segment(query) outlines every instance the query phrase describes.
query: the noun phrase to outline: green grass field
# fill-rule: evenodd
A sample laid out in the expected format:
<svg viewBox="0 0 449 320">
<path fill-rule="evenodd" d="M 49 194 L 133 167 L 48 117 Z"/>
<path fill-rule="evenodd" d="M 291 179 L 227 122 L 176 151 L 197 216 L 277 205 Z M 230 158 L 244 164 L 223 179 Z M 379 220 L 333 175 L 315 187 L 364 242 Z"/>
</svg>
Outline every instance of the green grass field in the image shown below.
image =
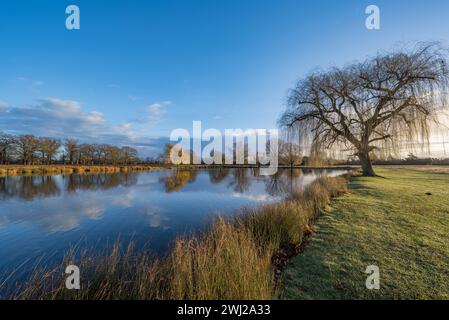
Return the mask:
<svg viewBox="0 0 449 320">
<path fill-rule="evenodd" d="M 408 169 L 394 169 L 376 168 L 376 172 L 382 177 L 371 178 L 353 177 L 350 184 L 350 193 L 332 201 L 332 209 L 317 222 L 316 230 L 306 247 L 304 253 L 294 258 L 285 270 L 281 298 L 292 299 L 449 299 L 449 173 L 417 171 Z M 365 280 L 368 275 L 364 273 L 368 265 L 377 265 L 380 269 L 380 290 L 368 290 L 365 286 Z"/>
</svg>

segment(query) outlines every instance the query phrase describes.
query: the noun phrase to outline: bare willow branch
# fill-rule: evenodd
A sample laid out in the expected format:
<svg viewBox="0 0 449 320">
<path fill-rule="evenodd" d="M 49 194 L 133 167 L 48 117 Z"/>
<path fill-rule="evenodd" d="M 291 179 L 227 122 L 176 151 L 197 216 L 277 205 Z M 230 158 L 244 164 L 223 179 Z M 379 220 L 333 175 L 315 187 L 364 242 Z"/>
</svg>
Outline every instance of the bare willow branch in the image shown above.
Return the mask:
<svg viewBox="0 0 449 320">
<path fill-rule="evenodd" d="M 309 142 L 314 149 L 337 147 L 342 148 L 349 148 L 360 158 L 365 175 L 374 175 L 370 158 L 372 152 L 383 147 L 393 147 L 402 144 L 411 146 L 414 140 L 428 145 L 431 124 L 437 124 L 439 113 L 447 107 L 448 69 L 447 53 L 438 43 L 421 43 L 412 49 L 377 55 L 371 59 L 339 68 L 333 68 L 326 71 L 313 73 L 298 82 L 288 95 L 287 108 L 279 119 L 280 127 L 296 130 L 304 143 Z"/>
</svg>

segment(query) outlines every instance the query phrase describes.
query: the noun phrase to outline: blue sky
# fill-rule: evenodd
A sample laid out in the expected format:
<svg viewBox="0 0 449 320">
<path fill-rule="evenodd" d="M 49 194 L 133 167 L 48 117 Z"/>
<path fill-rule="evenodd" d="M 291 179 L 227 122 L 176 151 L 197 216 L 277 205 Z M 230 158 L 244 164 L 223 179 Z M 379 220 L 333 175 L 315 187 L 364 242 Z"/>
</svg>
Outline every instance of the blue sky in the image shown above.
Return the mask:
<svg viewBox="0 0 449 320">
<path fill-rule="evenodd" d="M 38 1 L 4 0 L 0 6 L 0 131 L 51 136 L 74 136 L 81 140 L 136 145 L 143 154 L 152 154 L 174 128 L 191 128 L 193 120 L 202 120 L 203 127 L 224 128 L 274 128 L 279 114 L 283 109 L 286 92 L 296 80 L 317 67 L 324 68 L 366 58 L 378 52 L 421 41 L 441 41 L 447 46 L 449 37 L 449 2 L 445 0 L 397 0 L 393 1 L 333 0 L 297 1 L 289 0 L 177 0 L 142 1 L 82 0 L 76 1 L 42 0 Z M 381 8 L 381 31 L 370 31 L 365 28 L 365 8 L 372 3 Z M 69 31 L 65 28 L 65 9 L 68 4 L 77 4 L 81 12 L 81 30 Z"/>
</svg>

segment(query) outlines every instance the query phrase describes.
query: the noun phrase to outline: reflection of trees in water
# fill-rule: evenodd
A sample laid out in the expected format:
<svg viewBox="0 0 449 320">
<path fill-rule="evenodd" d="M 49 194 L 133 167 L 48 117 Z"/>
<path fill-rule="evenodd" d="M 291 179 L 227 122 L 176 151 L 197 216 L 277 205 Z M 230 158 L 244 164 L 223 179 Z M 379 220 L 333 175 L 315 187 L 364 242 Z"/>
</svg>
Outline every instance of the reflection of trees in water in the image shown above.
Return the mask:
<svg viewBox="0 0 449 320">
<path fill-rule="evenodd" d="M 120 173 L 86 174 L 76 174 L 57 176 L 32 176 L 4 177 L 0 178 L 0 200 L 16 197 L 28 200 L 38 197 L 48 197 L 60 194 L 61 189 L 65 189 L 69 192 L 75 192 L 78 190 L 105 190 L 121 186 L 131 186 L 137 184 L 139 172 L 124 172 Z M 252 181 L 257 181 L 265 184 L 266 192 L 272 196 L 281 196 L 288 195 L 300 189 L 303 182 L 301 178 L 303 171 L 300 169 L 283 169 L 278 171 L 275 175 L 269 176 L 260 176 L 258 168 L 220 168 L 207 170 L 211 184 L 217 184 L 225 182 L 237 193 L 244 193 L 250 191 Z M 164 184 L 166 192 L 177 192 L 184 188 L 187 184 L 192 183 L 196 180 L 199 170 L 183 169 L 170 171 L 158 180 Z M 314 174 L 314 172 L 304 171 L 305 174 Z M 58 181 L 62 177 L 63 185 Z"/>
<path fill-rule="evenodd" d="M 234 168 L 232 172 L 232 180 L 229 184 L 229 186 L 233 188 L 235 192 L 242 193 L 249 190 L 250 184 L 251 186 L 249 174 L 251 173 L 254 175 L 255 171 L 250 169 L 244 168 Z"/>
<path fill-rule="evenodd" d="M 250 189 L 252 181 L 260 181 L 265 184 L 267 193 L 272 196 L 281 196 L 288 195 L 300 189 L 301 185 L 301 181 L 297 179 L 303 175 L 303 171 L 300 169 L 283 169 L 278 171 L 275 175 L 267 176 L 260 176 L 260 168 L 219 168 L 219 169 L 208 170 L 210 181 L 215 184 L 224 181 L 229 176 L 231 179 L 229 185 L 235 192 L 242 193 L 246 192 Z"/>
<path fill-rule="evenodd" d="M 188 184 L 194 182 L 196 179 L 198 172 L 197 170 L 184 170 L 180 170 L 170 171 L 167 175 L 161 177 L 160 180 L 164 184 L 166 192 L 170 193 L 171 192 L 178 192 Z"/>
<path fill-rule="evenodd" d="M 68 192 L 74 192 L 77 190 L 105 190 L 116 187 L 121 186 L 129 186 L 137 184 L 138 176 L 138 172 L 124 172 L 120 173 L 113 173 L 95 174 L 67 175 L 63 175 L 63 179 L 66 181 L 66 188 Z"/>
<path fill-rule="evenodd" d="M 61 190 L 61 185 L 57 183 L 58 176 L 30 176 L 0 177 L 0 199 L 4 200 L 10 198 L 16 197 L 27 200 L 31 200 L 37 197 L 47 197 L 59 195 Z M 129 186 L 137 184 L 137 172 L 129 172 L 125 173 L 101 174 L 86 174 L 78 175 L 74 174 L 61 176 L 65 184 L 64 187 L 68 192 L 74 192 L 77 190 L 104 190 L 120 186 Z"/>
<path fill-rule="evenodd" d="M 250 188 L 250 172 L 253 176 L 257 176 L 253 169 L 243 168 L 219 168 L 217 169 L 211 169 L 207 171 L 211 183 L 216 184 L 223 182 L 228 177 L 232 177 L 228 187 L 232 187 L 237 192 L 242 193 Z M 198 174 L 198 170 L 187 169 L 185 170 L 180 169 L 178 170 L 172 171 L 168 174 L 160 178 L 160 181 L 164 183 L 166 192 L 177 192 L 184 188 L 188 184 L 194 182 Z"/>
<path fill-rule="evenodd" d="M 221 182 L 227 177 L 228 177 L 230 173 L 230 169 L 228 168 L 220 168 L 216 169 L 210 170 L 208 172 L 211 183 L 216 184 L 220 183 Z"/>
<path fill-rule="evenodd" d="M 280 196 L 289 195 L 293 193 L 299 189 L 302 183 L 298 179 L 303 173 L 301 169 L 285 169 L 279 170 L 276 174 L 267 177 L 265 181 L 267 193 L 272 196 Z"/>
<path fill-rule="evenodd" d="M 58 195 L 60 194 L 60 190 L 54 179 L 54 177 L 50 176 L 23 176 L 19 177 L 4 177 L 0 178 L 0 199 L 4 200 L 5 199 L 13 197 L 18 197 L 27 200 L 31 200 L 37 197 L 48 197 Z"/>
</svg>

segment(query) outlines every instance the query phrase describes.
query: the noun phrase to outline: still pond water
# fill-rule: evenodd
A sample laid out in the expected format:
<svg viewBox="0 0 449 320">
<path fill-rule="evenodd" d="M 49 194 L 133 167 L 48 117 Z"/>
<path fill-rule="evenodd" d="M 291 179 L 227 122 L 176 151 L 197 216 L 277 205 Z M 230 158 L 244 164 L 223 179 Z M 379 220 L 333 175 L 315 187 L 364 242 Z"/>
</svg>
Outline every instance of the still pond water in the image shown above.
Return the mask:
<svg viewBox="0 0 449 320">
<path fill-rule="evenodd" d="M 44 176 L 24 176 L 0 177 L 0 276 L 16 268 L 25 269 L 44 256 L 48 263 L 60 261 L 64 251 L 74 246 L 102 248 L 108 247 L 119 238 L 124 244 L 132 240 L 138 248 L 146 245 L 153 253 L 163 253 L 171 242 L 177 235 L 194 232 L 209 224 L 216 214 L 230 215 L 236 213 L 240 208 L 257 206 L 268 202 L 279 201 L 294 191 L 305 187 L 321 175 L 338 175 L 345 172 L 333 170 L 310 171 L 294 170 L 281 170 L 274 176 L 259 176 L 256 169 L 213 169 L 209 170 L 186 170 L 182 171 L 170 170 L 123 173 Z"/>
</svg>

